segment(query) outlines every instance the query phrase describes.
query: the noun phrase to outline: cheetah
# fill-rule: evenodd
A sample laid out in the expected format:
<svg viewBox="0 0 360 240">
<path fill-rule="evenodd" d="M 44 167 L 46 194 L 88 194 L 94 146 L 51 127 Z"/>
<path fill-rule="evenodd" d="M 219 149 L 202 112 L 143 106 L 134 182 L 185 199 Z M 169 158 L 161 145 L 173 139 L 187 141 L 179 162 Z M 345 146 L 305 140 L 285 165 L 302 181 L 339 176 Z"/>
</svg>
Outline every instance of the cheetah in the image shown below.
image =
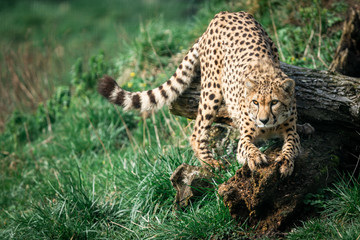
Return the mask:
<svg viewBox="0 0 360 240">
<path fill-rule="evenodd" d="M 280 68 L 280 63 L 276 46 L 260 24 L 255 20 L 251 14 L 244 12 L 219 12 L 211 21 L 207 29 L 187 53 L 174 73 L 167 82 L 152 90 L 136 92 L 129 92 L 119 87 L 114 79 L 106 75 L 98 82 L 98 92 L 112 103 L 122 106 L 125 110 L 136 109 L 142 112 L 156 110 L 172 102 L 187 89 L 197 68 L 201 70 L 201 88 L 198 112 L 190 142 L 196 156 L 204 167 L 222 168 L 222 164 L 213 158 L 212 153 L 208 147 L 208 131 L 222 102 L 224 102 L 231 117 L 240 134 L 240 138 L 237 148 L 237 160 L 242 164 L 247 163 L 250 169 L 254 171 L 263 164 L 267 164 L 267 157 L 253 144 L 256 139 L 266 139 L 272 136 L 283 137 L 284 141 L 281 154 L 275 160 L 280 163 L 279 171 L 283 177 L 291 175 L 294 167 L 294 159 L 300 152 L 300 141 L 296 129 L 297 113 L 295 95 L 295 82 L 286 75 Z"/>
</svg>

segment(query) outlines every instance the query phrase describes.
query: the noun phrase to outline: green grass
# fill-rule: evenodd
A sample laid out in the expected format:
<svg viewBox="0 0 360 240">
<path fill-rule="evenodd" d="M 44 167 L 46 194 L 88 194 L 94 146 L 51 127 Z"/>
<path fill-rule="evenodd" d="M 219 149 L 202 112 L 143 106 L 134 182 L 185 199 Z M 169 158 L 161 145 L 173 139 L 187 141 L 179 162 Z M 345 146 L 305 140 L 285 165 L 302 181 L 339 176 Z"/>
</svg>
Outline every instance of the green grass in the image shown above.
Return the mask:
<svg viewBox="0 0 360 240">
<path fill-rule="evenodd" d="M 0 88 L 2 116 L 8 116 L 0 137 L 0 239 L 235 239 L 252 237 L 251 229 L 247 227 L 246 222 L 240 224 L 233 220 L 215 190 L 211 189 L 184 211 L 175 210 L 173 206 L 175 191 L 169 180 L 171 173 L 183 162 L 198 165 L 188 142 L 193 124 L 187 119 L 171 115 L 166 108 L 148 117 L 141 116 L 135 112 L 124 112 L 101 98 L 96 92 L 96 80 L 105 73 L 119 78 L 119 82 L 123 87 L 133 91 L 153 88 L 171 76 L 178 61 L 175 56 L 185 50 L 200 36 L 215 13 L 221 10 L 237 11 L 242 10 L 252 11 L 274 40 L 278 39 L 286 62 L 307 67 L 326 68 L 323 63 L 329 64 L 340 35 L 339 30 L 333 30 L 344 11 L 344 3 L 335 3 L 324 8 L 316 1 L 291 2 L 271 1 L 271 13 L 267 1 L 254 1 L 250 6 L 244 1 L 229 2 L 217 0 L 203 1 L 195 15 L 191 11 L 195 9 L 189 5 L 173 5 L 176 1 L 153 1 L 160 4 L 146 4 L 147 1 L 116 1 L 110 0 L 88 4 L 81 0 L 69 2 L 53 1 L 1 1 L 0 14 L 10 24 L 0 26 L 2 52 L 0 74 L 2 87 Z M 359 235 L 359 179 L 344 177 L 323 193 L 319 199 L 306 201 L 311 206 L 319 206 L 320 217 L 310 219 L 290 232 L 288 239 L 356 239 Z M 234 165 L 215 185 L 232 176 L 238 167 Z M 276 23 L 276 35 L 272 24 Z M 323 40 L 319 46 L 319 35 Z"/>
<path fill-rule="evenodd" d="M 323 199 L 320 203 L 322 206 L 321 217 L 303 223 L 303 225 L 291 232 L 288 238 L 293 239 L 358 239 L 360 235 L 360 192 L 359 177 L 345 176 L 347 177 L 340 177 L 339 179 L 332 188 L 327 189 L 327 191 L 330 195 L 327 200 Z"/>
</svg>

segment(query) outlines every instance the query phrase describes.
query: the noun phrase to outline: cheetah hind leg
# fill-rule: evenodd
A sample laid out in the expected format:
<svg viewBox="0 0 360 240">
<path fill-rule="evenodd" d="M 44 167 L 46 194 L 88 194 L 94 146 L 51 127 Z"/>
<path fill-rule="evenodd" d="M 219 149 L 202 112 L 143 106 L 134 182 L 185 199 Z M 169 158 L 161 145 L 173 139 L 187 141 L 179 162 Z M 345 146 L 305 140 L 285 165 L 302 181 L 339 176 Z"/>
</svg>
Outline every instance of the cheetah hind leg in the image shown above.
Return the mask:
<svg viewBox="0 0 360 240">
<path fill-rule="evenodd" d="M 194 127 L 194 130 L 190 140 L 191 145 L 196 157 L 198 158 L 201 163 L 202 166 L 208 168 L 220 168 L 222 167 L 220 163 L 217 160 L 213 159 L 212 153 L 208 148 L 206 145 L 209 143 L 205 140 L 200 140 L 200 135 L 201 131 L 198 130 L 198 127 Z M 199 121 L 197 120 L 195 124 L 198 126 Z M 197 117 L 197 119 L 200 118 L 201 120 L 201 117 Z"/>
<path fill-rule="evenodd" d="M 216 169 L 224 167 L 222 163 L 214 159 L 212 153 L 209 149 L 208 144 L 208 132 L 214 119 L 221 102 L 222 98 L 220 91 L 219 90 L 218 94 L 211 94 L 200 102 L 199 109 L 194 128 L 192 136 L 190 141 L 196 157 L 199 159 L 202 165 L 207 168 L 216 168 Z M 203 94 L 201 94 L 202 99 Z"/>
</svg>

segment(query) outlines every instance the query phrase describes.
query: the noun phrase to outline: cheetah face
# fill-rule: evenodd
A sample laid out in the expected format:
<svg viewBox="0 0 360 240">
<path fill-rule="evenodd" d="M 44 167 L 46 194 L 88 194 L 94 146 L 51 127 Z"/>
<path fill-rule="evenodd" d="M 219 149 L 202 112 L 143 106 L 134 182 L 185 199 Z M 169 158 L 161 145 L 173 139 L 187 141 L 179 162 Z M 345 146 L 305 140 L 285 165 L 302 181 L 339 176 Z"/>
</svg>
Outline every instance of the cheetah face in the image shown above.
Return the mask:
<svg viewBox="0 0 360 240">
<path fill-rule="evenodd" d="M 245 101 L 248 114 L 250 118 L 255 124 L 258 128 L 267 128 L 274 127 L 282 123 L 288 119 L 291 114 L 294 100 L 294 81 L 290 79 L 287 79 L 280 82 L 275 81 L 271 83 L 267 84 L 259 84 L 256 82 L 248 80 L 245 84 L 246 88 Z"/>
</svg>

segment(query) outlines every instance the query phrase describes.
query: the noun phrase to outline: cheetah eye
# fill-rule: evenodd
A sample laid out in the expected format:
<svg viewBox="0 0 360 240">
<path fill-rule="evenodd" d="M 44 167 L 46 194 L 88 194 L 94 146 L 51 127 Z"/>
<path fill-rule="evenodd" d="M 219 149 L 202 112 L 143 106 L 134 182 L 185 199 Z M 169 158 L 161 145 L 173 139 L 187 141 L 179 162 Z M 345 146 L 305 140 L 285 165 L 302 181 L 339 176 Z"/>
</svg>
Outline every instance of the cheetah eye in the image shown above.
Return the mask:
<svg viewBox="0 0 360 240">
<path fill-rule="evenodd" d="M 272 100 L 270 104 L 272 105 L 272 106 L 277 104 L 279 101 L 277 100 Z"/>
<path fill-rule="evenodd" d="M 258 105 L 259 104 L 258 101 L 254 100 L 253 101 L 252 100 L 253 104 Z"/>
</svg>

